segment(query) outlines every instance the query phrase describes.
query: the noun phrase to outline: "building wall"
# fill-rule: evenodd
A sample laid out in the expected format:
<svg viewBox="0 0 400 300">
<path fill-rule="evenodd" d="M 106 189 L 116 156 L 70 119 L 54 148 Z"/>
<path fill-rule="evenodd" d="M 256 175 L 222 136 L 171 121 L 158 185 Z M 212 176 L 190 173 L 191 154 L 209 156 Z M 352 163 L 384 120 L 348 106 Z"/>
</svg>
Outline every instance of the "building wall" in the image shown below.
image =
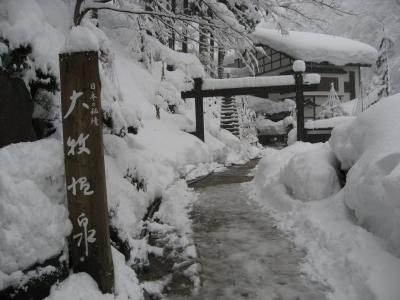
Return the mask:
<svg viewBox="0 0 400 300">
<path fill-rule="evenodd" d="M 306 103 L 305 110 L 305 118 L 317 118 L 321 109 L 321 105 L 326 102 L 329 95 L 330 87 L 333 81 L 335 89 L 340 99 L 344 102 L 351 100 L 358 97 L 360 92 L 360 67 L 351 65 L 347 66 L 336 66 L 328 64 L 307 63 L 307 68 L 306 72 L 311 73 L 317 73 L 321 75 L 321 83 L 318 91 L 304 93 Z M 260 52 L 256 56 L 258 60 L 258 70 L 255 76 L 268 76 L 293 74 L 292 66 L 294 59 L 284 54 L 265 47 L 266 56 Z M 290 94 L 271 94 L 267 97 L 273 100 L 281 100 L 286 98 L 295 99 L 295 93 Z M 238 61 L 236 67 L 242 67 Z"/>
</svg>

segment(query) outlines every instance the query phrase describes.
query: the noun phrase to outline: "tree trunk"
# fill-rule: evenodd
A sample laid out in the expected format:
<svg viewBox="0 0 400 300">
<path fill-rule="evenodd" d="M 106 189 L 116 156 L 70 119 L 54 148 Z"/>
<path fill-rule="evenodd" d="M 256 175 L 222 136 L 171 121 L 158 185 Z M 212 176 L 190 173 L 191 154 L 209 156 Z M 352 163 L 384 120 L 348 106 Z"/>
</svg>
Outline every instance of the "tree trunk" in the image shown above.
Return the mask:
<svg viewBox="0 0 400 300">
<path fill-rule="evenodd" d="M 218 74 L 218 78 L 223 78 L 224 71 L 223 60 L 224 62 L 225 50 L 224 52 L 223 48 L 219 47 L 218 50 L 218 68 L 217 72 Z"/>
<path fill-rule="evenodd" d="M 188 53 L 188 26 L 185 24 L 182 30 L 183 30 L 182 45 L 182 52 L 187 53 Z M 189 11 L 188 6 L 188 0 L 184 0 L 183 3 L 183 11 L 184 15 L 188 15 Z"/>
<path fill-rule="evenodd" d="M 214 37 L 212 33 L 210 33 L 210 39 L 209 43 L 210 45 L 209 49 L 210 59 L 210 67 L 212 74 L 211 74 L 214 78 L 216 77 L 215 70 L 214 57 L 215 53 L 214 49 L 215 45 Z"/>
<path fill-rule="evenodd" d="M 209 58 L 208 59 L 207 48 L 207 31 L 204 26 L 200 25 L 199 26 L 199 59 L 203 66 L 207 67 Z"/>
</svg>

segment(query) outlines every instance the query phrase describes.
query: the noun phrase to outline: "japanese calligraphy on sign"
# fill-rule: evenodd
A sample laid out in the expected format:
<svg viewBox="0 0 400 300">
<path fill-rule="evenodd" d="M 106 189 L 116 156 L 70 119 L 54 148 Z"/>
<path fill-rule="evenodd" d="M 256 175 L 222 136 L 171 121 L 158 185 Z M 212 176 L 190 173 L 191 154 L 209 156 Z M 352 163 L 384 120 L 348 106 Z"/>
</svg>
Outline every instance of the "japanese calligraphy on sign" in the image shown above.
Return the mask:
<svg viewBox="0 0 400 300">
<path fill-rule="evenodd" d="M 86 146 L 86 141 L 89 137 L 89 133 L 85 136 L 81 133 L 77 139 L 76 140 L 70 137 L 68 137 L 67 142 L 69 149 L 67 154 L 68 156 L 78 154 L 78 155 L 82 153 L 90 154 L 90 148 L 89 150 Z M 76 147 L 77 149 L 77 154 L 76 151 Z"/>
<path fill-rule="evenodd" d="M 73 270 L 77 272 L 87 272 L 94 278 L 103 292 L 111 293 L 113 285 L 113 268 L 109 235 L 108 212 L 106 194 L 104 156 L 102 135 L 100 91 L 101 86 L 98 65 L 98 55 L 96 51 L 60 54 L 61 101 L 63 128 L 65 174 L 66 191 L 68 203 L 69 217 L 72 224 L 72 232 L 70 238 L 71 257 Z"/>
<path fill-rule="evenodd" d="M 78 226 L 82 228 L 82 232 L 73 235 L 73 239 L 77 239 L 77 246 L 80 248 L 83 240 L 83 244 L 85 251 L 85 257 L 89 256 L 89 249 L 88 244 L 94 243 L 96 240 L 95 236 L 96 232 L 96 230 L 92 229 L 88 230 L 88 227 L 89 221 L 85 214 L 81 212 L 81 214 L 77 219 Z"/>
<path fill-rule="evenodd" d="M 90 86 L 90 92 L 91 90 L 90 99 L 92 101 L 90 113 L 91 115 L 91 124 L 95 126 L 99 126 L 99 121 L 98 116 L 99 112 L 96 106 L 96 101 L 97 97 L 94 92 L 96 88 L 96 87 L 95 83 L 92 82 Z"/>
</svg>

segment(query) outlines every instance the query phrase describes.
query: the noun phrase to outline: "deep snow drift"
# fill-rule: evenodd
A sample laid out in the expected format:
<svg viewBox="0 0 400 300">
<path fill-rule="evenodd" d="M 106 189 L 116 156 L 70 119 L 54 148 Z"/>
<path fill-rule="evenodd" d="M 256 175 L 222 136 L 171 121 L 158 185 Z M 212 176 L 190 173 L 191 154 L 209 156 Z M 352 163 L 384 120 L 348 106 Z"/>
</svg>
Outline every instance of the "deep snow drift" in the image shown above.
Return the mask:
<svg viewBox="0 0 400 300">
<path fill-rule="evenodd" d="M 396 112 L 400 109 L 400 94 L 383 100 L 369 109 L 358 117 L 335 127 L 329 143 L 321 144 L 297 143 L 282 150 L 267 149 L 264 157 L 259 164 L 253 183 L 254 191 L 253 198 L 274 215 L 280 228 L 291 234 L 295 243 L 307 251 L 306 259 L 302 267 L 305 272 L 320 282 L 331 286 L 330 299 L 367 299 L 396 300 L 400 294 L 398 279 L 400 275 L 399 238 L 399 189 L 398 191 L 400 156 L 400 123 Z M 348 171 L 346 185 L 341 189 L 339 184 L 343 177 L 340 168 Z"/>
</svg>

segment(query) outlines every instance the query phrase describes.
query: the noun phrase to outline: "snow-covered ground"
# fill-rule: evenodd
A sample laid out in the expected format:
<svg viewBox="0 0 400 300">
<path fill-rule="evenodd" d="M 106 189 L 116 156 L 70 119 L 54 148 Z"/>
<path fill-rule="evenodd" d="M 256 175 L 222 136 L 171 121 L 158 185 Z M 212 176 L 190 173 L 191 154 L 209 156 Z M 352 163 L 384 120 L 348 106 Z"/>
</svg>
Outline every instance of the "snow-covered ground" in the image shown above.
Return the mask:
<svg viewBox="0 0 400 300">
<path fill-rule="evenodd" d="M 399 298 L 400 290 L 398 279 L 400 275 L 399 212 L 398 170 L 400 165 L 399 140 L 400 124 L 397 113 L 400 108 L 400 95 L 395 95 L 380 102 L 352 121 L 343 123 L 335 128 L 329 143 L 321 144 L 297 143 L 282 150 L 267 149 L 264 157 L 259 164 L 253 183 L 254 191 L 253 198 L 274 216 L 279 227 L 290 234 L 297 246 L 307 251 L 306 259 L 302 266 L 304 272 L 332 288 L 329 294 L 330 299 L 366 299 L 395 300 Z M 341 188 L 344 173 L 340 169 L 348 171 L 346 184 Z"/>
<path fill-rule="evenodd" d="M 249 200 L 247 195 L 248 185 L 237 182 L 248 180 L 246 168 L 238 167 L 222 173 L 218 173 L 208 177 L 198 190 L 200 194 L 192 213 L 194 221 L 193 228 L 200 263 L 202 284 L 197 296 L 192 297 L 172 298 L 173 299 L 200 300 L 204 299 L 233 300 L 243 300 L 248 299 L 257 300 L 290 299 L 324 300 L 324 286 L 309 281 L 301 272 L 298 267 L 304 255 L 276 226 L 267 212 L 260 210 L 259 205 Z M 235 183 L 230 185 L 232 178 L 235 178 Z"/>
</svg>

